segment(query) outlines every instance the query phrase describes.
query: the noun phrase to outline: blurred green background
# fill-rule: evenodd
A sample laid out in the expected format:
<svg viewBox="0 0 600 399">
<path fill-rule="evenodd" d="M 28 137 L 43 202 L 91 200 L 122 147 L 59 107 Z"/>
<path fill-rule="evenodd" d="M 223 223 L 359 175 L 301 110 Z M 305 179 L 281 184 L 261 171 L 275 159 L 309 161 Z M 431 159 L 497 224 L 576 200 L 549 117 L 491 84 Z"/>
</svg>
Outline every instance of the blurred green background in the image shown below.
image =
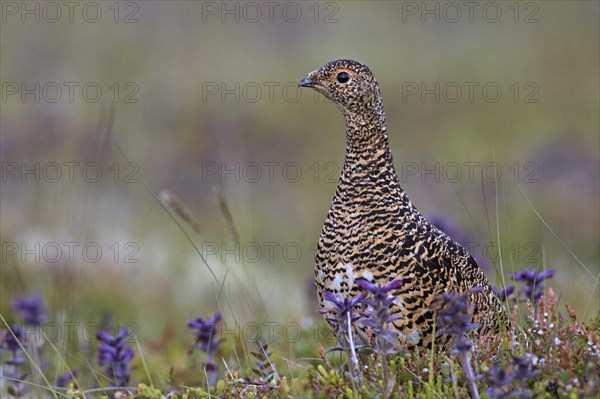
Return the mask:
<svg viewBox="0 0 600 399">
<path fill-rule="evenodd" d="M 586 1 L 519 2 L 476 2 L 472 9 L 460 2 L 186 2 L 155 1 L 77 3 L 72 10 L 60 2 L 3 2 L 0 40 L 2 93 L 1 128 L 2 184 L 1 197 L 1 313 L 11 320 L 10 297 L 39 290 L 50 308 L 51 317 L 81 323 L 107 321 L 136 324 L 142 344 L 162 355 L 171 332 L 186 342 L 191 338 L 184 321 L 221 310 L 226 321 L 296 323 L 308 332 L 320 318 L 311 288 L 314 247 L 335 188 L 344 153 L 344 125 L 338 109 L 310 91 L 296 89 L 296 81 L 331 59 L 352 58 L 368 64 L 379 80 L 387 114 L 390 142 L 403 185 L 416 206 L 470 248 L 494 284 L 501 257 L 504 272 L 537 267 L 559 270 L 550 286 L 587 321 L 600 309 L 599 270 L 599 3 Z M 187 206 L 202 227 L 199 235 L 177 216 L 167 212 L 151 194 L 169 190 Z M 213 192 L 220 186 L 240 239 L 237 247 Z M 276 330 L 275 341 L 289 345 L 291 359 L 296 345 Z M 215 279 L 176 221 L 205 255 Z M 494 166 L 498 165 L 502 177 L 494 179 Z M 114 142 L 106 132 L 111 125 Z"/>
</svg>

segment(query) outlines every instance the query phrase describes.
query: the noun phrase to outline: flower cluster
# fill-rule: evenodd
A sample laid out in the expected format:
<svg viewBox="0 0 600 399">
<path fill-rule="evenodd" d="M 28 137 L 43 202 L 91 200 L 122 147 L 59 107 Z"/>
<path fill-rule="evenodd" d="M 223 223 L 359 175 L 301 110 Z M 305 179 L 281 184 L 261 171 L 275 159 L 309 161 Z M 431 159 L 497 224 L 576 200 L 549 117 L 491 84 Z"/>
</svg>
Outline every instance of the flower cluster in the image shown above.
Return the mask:
<svg viewBox="0 0 600 399">
<path fill-rule="evenodd" d="M 498 289 L 496 286 L 492 287 L 492 289 L 496 294 L 502 302 L 506 302 L 510 300 L 516 300 L 515 287 L 511 285 L 503 289 Z"/>
<path fill-rule="evenodd" d="M 22 350 L 21 345 L 25 344 L 26 336 L 25 331 L 21 329 L 18 326 L 14 325 L 10 329 L 2 330 L 0 337 L 0 353 L 8 352 L 11 355 L 3 363 L 13 370 L 9 371 L 5 371 L 2 377 L 8 378 L 12 383 L 8 385 L 8 392 L 11 397 L 18 398 L 22 397 L 27 392 L 26 385 L 21 385 L 21 382 L 25 380 L 26 375 L 21 373 L 21 367 L 25 364 L 26 360 L 22 356 Z"/>
<path fill-rule="evenodd" d="M 102 342 L 98 348 L 98 362 L 101 367 L 104 367 L 107 374 L 111 381 L 111 386 L 122 387 L 126 386 L 129 382 L 130 378 L 131 367 L 130 363 L 134 356 L 133 350 L 127 345 L 126 340 L 129 335 L 128 328 L 123 328 L 116 337 L 104 331 L 98 331 L 97 338 Z"/>
<path fill-rule="evenodd" d="M 525 387 L 527 380 L 537 374 L 527 356 L 517 357 L 513 356 L 511 365 L 507 368 L 490 368 L 487 373 L 486 378 L 488 385 L 486 393 L 491 399 L 502 399 L 519 397 L 524 398 L 528 398 L 532 396 L 531 392 L 527 391 Z M 517 382 L 517 387 L 514 386 Z"/>
<path fill-rule="evenodd" d="M 530 270 L 524 270 L 517 272 L 508 274 L 508 276 L 516 281 L 523 283 L 524 285 L 519 291 L 520 296 L 519 301 L 524 301 L 531 300 L 535 305 L 543 295 L 543 284 L 544 280 L 552 278 L 556 272 L 555 270 L 546 270 L 542 272 L 538 272 L 535 268 Z"/>
<path fill-rule="evenodd" d="M 471 321 L 472 308 L 468 302 L 468 294 L 462 295 L 451 293 L 442 295 L 441 299 L 446 306 L 438 312 L 439 323 L 441 328 L 438 333 L 455 337 L 455 348 L 454 353 L 465 353 L 471 350 L 471 342 L 467 337 L 467 333 L 477 328 L 478 324 Z"/>
<path fill-rule="evenodd" d="M 366 294 L 362 294 L 352 299 L 346 297 L 342 300 L 337 297 L 334 293 L 327 291 L 323 295 L 324 300 L 329 302 L 334 306 L 319 308 L 319 312 L 324 315 L 327 322 L 331 325 L 337 328 L 337 337 L 342 349 L 347 349 L 347 346 L 349 338 L 346 334 L 351 328 L 353 324 L 361 318 L 357 310 Z"/>
<path fill-rule="evenodd" d="M 346 297 L 342 300 L 331 292 L 326 291 L 323 295 L 324 300 L 330 302 L 333 306 L 320 308 L 319 313 L 323 314 L 328 323 L 336 328 L 334 333 L 340 345 L 329 350 L 341 350 L 346 352 L 350 360 L 351 370 L 352 375 L 356 378 L 360 378 L 360 372 L 358 366 L 358 359 L 356 353 L 357 346 L 354 342 L 353 333 L 353 329 L 354 323 L 362 317 L 358 313 L 358 308 L 366 294 L 363 293 L 354 298 L 350 299 Z"/>
<path fill-rule="evenodd" d="M 56 378 L 56 385 L 59 387 L 67 387 L 72 381 L 78 377 L 78 373 L 76 370 L 72 370 L 64 373 Z"/>
<path fill-rule="evenodd" d="M 362 299 L 362 303 L 367 306 L 367 310 L 362 314 L 361 324 L 371 329 L 375 335 L 375 350 L 381 354 L 396 353 L 394 349 L 399 343 L 397 330 L 393 328 L 393 321 L 400 319 L 400 316 L 393 316 L 391 312 L 391 307 L 396 298 L 393 293 L 399 289 L 402 285 L 402 280 L 396 280 L 386 285 L 382 286 L 378 284 L 374 284 L 364 279 L 358 279 L 357 284 L 367 295 Z"/>
<path fill-rule="evenodd" d="M 201 351 L 207 354 L 207 361 L 205 364 L 205 370 L 210 386 L 214 386 L 216 383 L 216 374 L 218 367 L 214 359 L 216 352 L 223 341 L 224 340 L 217 338 L 218 328 L 222 318 L 221 314 L 218 311 L 213 317 L 206 319 L 199 317 L 194 320 L 189 320 L 187 324 L 188 328 L 194 330 L 195 336 L 195 346 Z"/>
<path fill-rule="evenodd" d="M 3 377 L 9 378 L 13 383 L 8 386 L 8 392 L 10 396 L 17 398 L 23 397 L 27 390 L 27 386 L 20 383 L 25 380 L 26 374 L 21 374 L 21 367 L 27 362 L 22 355 L 22 347 L 32 343 L 27 341 L 26 329 L 13 325 L 10 329 L 2 330 L 0 336 L 0 352 L 3 353 L 7 352 L 11 354 L 3 363 L 12 371 L 5 371 Z M 46 309 L 39 294 L 35 293 L 28 297 L 24 296 L 18 297 L 11 302 L 11 307 L 15 313 L 16 317 L 27 327 L 39 327 L 46 321 Z M 38 347 L 33 347 L 32 350 L 37 351 Z"/>
<path fill-rule="evenodd" d="M 452 353 L 460 354 L 467 381 L 470 387 L 473 398 L 479 398 L 479 393 L 475 382 L 480 377 L 474 373 L 471 361 L 468 355 L 472 348 L 471 342 L 467 336 L 467 333 L 477 328 L 478 324 L 472 322 L 472 307 L 468 302 L 469 293 L 461 295 L 454 293 L 448 293 L 442 295 L 439 299 L 445 304 L 444 308 L 438 312 L 439 323 L 441 328 L 439 334 L 449 335 L 454 337 L 455 348 Z M 477 292 L 479 289 L 474 289 L 470 293 Z"/>
<path fill-rule="evenodd" d="M 398 333 L 393 327 L 393 322 L 400 318 L 391 314 L 391 308 L 396 298 L 394 294 L 402 285 L 401 281 L 397 280 L 383 286 L 375 284 L 363 279 L 359 279 L 355 282 L 363 292 L 357 296 L 351 299 L 347 297 L 341 299 L 331 292 L 324 292 L 323 296 L 325 301 L 331 303 L 330 307 L 321 308 L 319 312 L 324 314 L 328 323 L 336 328 L 335 335 L 338 340 L 339 346 L 332 349 L 345 351 L 349 357 L 353 376 L 359 377 L 358 358 L 356 354 L 356 349 L 364 346 L 356 344 L 353 338 L 354 326 L 359 323 L 364 327 L 372 331 L 373 337 L 369 340 L 374 350 L 382 359 L 381 364 L 387 377 L 387 362 L 382 358 L 386 355 L 397 352 L 396 348 L 399 344 Z M 365 310 L 359 312 L 361 308 Z"/>
<path fill-rule="evenodd" d="M 513 273 L 508 273 L 508 276 L 515 281 L 523 283 L 521 288 L 517 293 L 514 286 L 508 286 L 500 290 L 495 287 L 492 288 L 502 302 L 506 302 L 512 300 L 519 302 L 531 301 L 535 310 L 534 317 L 537 321 L 537 304 L 544 292 L 544 280 L 552 278 L 555 275 L 556 271 L 551 269 L 539 272 L 535 269 L 523 270 Z"/>
<path fill-rule="evenodd" d="M 11 302 L 11 306 L 18 317 L 22 320 L 24 324 L 31 326 L 40 326 L 45 322 L 46 318 L 45 316 L 46 310 L 41 297 L 39 294 L 35 293 L 28 297 L 19 297 Z"/>
<path fill-rule="evenodd" d="M 515 281 L 520 282 L 524 284 L 518 292 L 515 292 L 515 286 L 508 286 L 505 288 L 500 290 L 495 287 L 492 288 L 502 302 L 506 302 L 510 300 L 521 302 L 532 301 L 534 312 L 534 320 L 537 320 L 537 305 L 544 292 L 544 280 L 552 278 L 555 275 L 556 271 L 551 269 L 539 272 L 535 269 L 523 270 L 513 273 L 508 273 L 508 276 Z"/>
<path fill-rule="evenodd" d="M 194 320 L 188 321 L 187 326 L 195 332 L 195 343 L 200 350 L 208 354 L 214 354 L 223 340 L 217 339 L 218 326 L 222 318 L 221 314 L 218 311 L 212 318 L 204 319 L 199 317 Z"/>
</svg>

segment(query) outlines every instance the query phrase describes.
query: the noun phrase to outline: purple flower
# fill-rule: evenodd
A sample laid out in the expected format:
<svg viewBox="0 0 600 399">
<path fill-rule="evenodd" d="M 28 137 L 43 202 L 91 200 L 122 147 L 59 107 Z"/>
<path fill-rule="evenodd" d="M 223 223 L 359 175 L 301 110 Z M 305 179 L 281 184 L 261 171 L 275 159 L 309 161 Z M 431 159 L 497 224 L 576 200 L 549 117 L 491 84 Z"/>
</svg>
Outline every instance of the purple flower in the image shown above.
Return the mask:
<svg viewBox="0 0 600 399">
<path fill-rule="evenodd" d="M 111 386 L 123 387 L 129 384 L 131 368 L 130 363 L 134 356 L 134 351 L 127 345 L 125 341 L 129 334 L 128 328 L 123 328 L 116 337 L 102 331 L 97 332 L 97 338 L 102 342 L 98 348 L 98 362 L 100 366 L 104 367 L 107 374 L 111 380 Z"/>
<path fill-rule="evenodd" d="M 539 372 L 533 370 L 533 366 L 528 356 L 516 357 L 514 355 L 512 361 L 515 381 L 516 380 L 524 382 L 528 379 L 534 376 Z"/>
<path fill-rule="evenodd" d="M 345 297 L 342 301 L 332 292 L 327 291 L 322 294 L 324 300 L 333 303 L 333 307 L 324 307 L 318 310 L 322 314 L 326 314 L 331 316 L 325 316 L 326 321 L 334 328 L 333 332 L 339 342 L 339 346 L 329 349 L 329 351 L 336 350 L 341 350 L 346 352 L 350 360 L 350 370 L 354 378 L 360 379 L 360 374 L 356 352 L 357 345 L 354 344 L 352 330 L 353 324 L 362 317 L 354 309 L 358 307 L 365 296 L 365 292 L 352 299 Z"/>
<path fill-rule="evenodd" d="M 14 325 L 8 330 L 2 330 L 0 343 L 0 350 L 5 351 L 16 351 L 21 350 L 21 345 L 24 345 L 26 339 L 26 335 L 25 331 L 20 328 L 16 325 Z"/>
<path fill-rule="evenodd" d="M 21 352 L 22 352 L 21 345 L 25 344 L 26 336 L 26 332 L 18 327 L 18 326 L 14 325 L 8 330 L 2 330 L 0 336 L 0 353 L 9 352 L 10 356 L 4 362 L 5 365 L 12 367 L 12 371 L 5 371 L 5 376 L 9 378 L 13 379 L 12 384 L 8 385 L 8 391 L 10 396 L 17 397 L 22 397 L 25 393 L 27 389 L 27 385 L 21 385 L 20 381 L 25 380 L 26 374 L 21 374 L 20 369 L 26 362 L 25 358 L 22 357 Z"/>
<path fill-rule="evenodd" d="M 496 294 L 502 302 L 506 302 L 508 300 L 512 300 L 516 299 L 516 296 L 514 292 L 516 287 L 512 286 L 508 286 L 504 289 L 498 290 L 498 288 L 494 286 L 492 289 Z"/>
<path fill-rule="evenodd" d="M 346 297 L 341 301 L 333 292 L 326 291 L 323 295 L 324 300 L 327 301 L 332 302 L 334 306 L 329 308 L 325 307 L 318 310 L 322 314 L 333 314 L 335 318 L 326 318 L 326 320 L 339 326 L 345 326 L 346 328 L 342 329 L 344 332 L 347 329 L 347 314 L 350 314 L 350 322 L 352 323 L 360 319 L 360 316 L 355 313 L 354 310 L 361 302 L 366 294 L 362 294 L 352 299 Z"/>
<path fill-rule="evenodd" d="M 196 346 L 203 352 L 210 354 L 214 354 L 223 340 L 217 339 L 218 325 L 222 318 L 221 314 L 218 311 L 212 318 L 204 319 L 199 317 L 194 320 L 189 320 L 186 325 L 195 332 L 196 338 Z"/>
<path fill-rule="evenodd" d="M 71 371 L 67 372 L 57 377 L 56 381 L 56 385 L 59 387 L 65 387 L 72 381 L 78 377 L 78 373 L 75 369 Z"/>
<path fill-rule="evenodd" d="M 457 345 L 456 350 L 459 352 L 469 351 L 472 347 L 465 335 L 470 331 L 478 327 L 478 323 L 472 323 L 471 308 L 468 303 L 468 295 L 462 295 L 451 293 L 442 295 L 442 299 L 446 305 L 443 309 L 438 312 L 439 323 L 441 328 L 438 334 L 445 334 L 453 336 L 457 339 L 456 343 Z"/>
<path fill-rule="evenodd" d="M 398 345 L 398 331 L 392 328 L 394 321 L 399 319 L 399 316 L 392 316 L 390 308 L 397 297 L 392 293 L 402 286 L 402 280 L 396 280 L 384 286 L 374 284 L 363 279 L 360 279 L 355 282 L 362 290 L 366 291 L 366 296 L 361 302 L 369 307 L 363 314 L 363 318 L 360 322 L 365 326 L 371 328 L 375 334 L 376 339 L 375 346 L 375 350 L 381 355 L 389 353 L 395 353 L 393 348 Z"/>
<path fill-rule="evenodd" d="M 445 334 L 454 336 L 455 340 L 455 348 L 452 353 L 460 354 L 467 381 L 470 387 L 472 397 L 478 399 L 479 393 L 475 381 L 481 377 L 474 373 L 468 353 L 471 349 L 472 345 L 466 334 L 470 331 L 478 327 L 478 324 L 472 322 L 471 307 L 468 302 L 468 294 L 482 290 L 478 287 L 465 294 L 461 295 L 454 293 L 448 293 L 441 295 L 440 299 L 445 303 L 445 307 L 438 312 L 438 318 L 441 329 L 438 334 Z"/>
<path fill-rule="evenodd" d="M 507 391 L 511 388 L 506 388 L 511 386 L 513 381 L 514 381 L 514 377 L 510 371 L 504 368 L 492 368 L 488 371 L 487 376 L 488 384 L 489 388 L 486 390 L 486 394 L 491 398 L 498 399 L 502 399 L 507 397 L 512 394 Z"/>
<path fill-rule="evenodd" d="M 498 399 L 515 398 L 519 397 L 524 398 L 529 398 L 533 395 L 525 389 L 526 380 L 537 374 L 533 369 L 530 361 L 526 356 L 518 357 L 513 356 L 511 364 L 508 368 L 496 368 L 492 367 L 487 373 L 486 379 L 488 384 L 488 388 L 485 393 L 491 398 Z M 518 382 L 518 386 L 515 386 L 514 382 Z"/>
<path fill-rule="evenodd" d="M 370 292 L 374 297 L 379 298 L 387 298 L 389 292 L 397 290 L 403 285 L 402 280 L 395 280 L 386 285 L 382 286 L 378 284 L 374 284 L 364 279 L 358 279 L 356 282 L 359 287 L 363 290 Z"/>
<path fill-rule="evenodd" d="M 543 283 L 545 279 L 550 279 L 555 275 L 556 271 L 551 269 L 540 272 L 534 269 L 529 270 L 521 270 L 523 271 L 508 274 L 509 277 L 524 284 L 524 286 L 518 291 L 522 296 L 519 301 L 531 300 L 535 305 L 543 294 Z"/>
<path fill-rule="evenodd" d="M 348 314 L 351 324 L 360 319 L 359 315 L 355 313 L 355 308 L 360 305 L 365 295 L 364 293 L 352 299 L 345 297 L 342 301 L 333 293 L 326 290 L 323 294 L 324 301 L 325 300 L 333 303 L 333 307 L 324 307 L 318 310 L 322 314 L 333 314 L 334 318 L 330 317 L 326 317 L 326 320 L 332 324 L 338 326 L 343 332 L 347 331 L 348 323 Z"/>
<path fill-rule="evenodd" d="M 218 326 L 222 318 L 221 313 L 217 312 L 212 318 L 204 319 L 199 317 L 194 320 L 189 320 L 186 325 L 195 332 L 195 344 L 198 348 L 198 349 L 207 354 L 207 361 L 205 364 L 205 369 L 208 380 L 209 386 L 216 386 L 216 374 L 218 367 L 214 360 L 215 354 L 223 340 L 217 338 Z"/>
<path fill-rule="evenodd" d="M 12 301 L 11 306 L 14 311 L 23 322 L 25 324 L 32 326 L 39 326 L 44 323 L 46 310 L 41 297 L 39 294 L 35 293 L 28 297 L 25 296 L 19 297 Z"/>
<path fill-rule="evenodd" d="M 362 294 L 350 300 L 350 299 L 346 297 L 342 300 L 338 299 L 338 298 L 333 292 L 326 291 L 323 295 L 325 300 L 329 301 L 334 303 L 335 307 L 339 310 L 346 311 L 353 308 L 358 305 L 364 296 Z"/>
</svg>

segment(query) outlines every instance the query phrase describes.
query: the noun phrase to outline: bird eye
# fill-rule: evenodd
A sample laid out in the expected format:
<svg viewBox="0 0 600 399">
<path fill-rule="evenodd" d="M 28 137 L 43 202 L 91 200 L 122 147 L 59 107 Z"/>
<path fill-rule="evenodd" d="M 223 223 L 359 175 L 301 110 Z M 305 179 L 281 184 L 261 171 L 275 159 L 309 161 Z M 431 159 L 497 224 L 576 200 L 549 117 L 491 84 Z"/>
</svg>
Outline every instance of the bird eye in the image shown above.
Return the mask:
<svg viewBox="0 0 600 399">
<path fill-rule="evenodd" d="M 343 84 L 344 83 L 348 82 L 350 78 L 350 75 L 346 72 L 340 72 L 337 76 L 336 78 L 338 82 Z"/>
</svg>

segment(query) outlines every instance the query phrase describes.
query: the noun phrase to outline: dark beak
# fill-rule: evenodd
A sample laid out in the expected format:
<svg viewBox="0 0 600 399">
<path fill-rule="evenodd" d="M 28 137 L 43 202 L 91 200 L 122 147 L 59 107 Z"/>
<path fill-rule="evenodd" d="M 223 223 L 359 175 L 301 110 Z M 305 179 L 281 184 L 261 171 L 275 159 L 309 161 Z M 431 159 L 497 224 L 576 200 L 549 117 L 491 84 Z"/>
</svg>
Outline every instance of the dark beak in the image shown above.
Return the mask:
<svg viewBox="0 0 600 399">
<path fill-rule="evenodd" d="M 311 88 L 318 84 L 316 82 L 312 80 L 307 77 L 303 77 L 298 83 L 298 86 L 301 87 L 307 87 Z"/>
</svg>

